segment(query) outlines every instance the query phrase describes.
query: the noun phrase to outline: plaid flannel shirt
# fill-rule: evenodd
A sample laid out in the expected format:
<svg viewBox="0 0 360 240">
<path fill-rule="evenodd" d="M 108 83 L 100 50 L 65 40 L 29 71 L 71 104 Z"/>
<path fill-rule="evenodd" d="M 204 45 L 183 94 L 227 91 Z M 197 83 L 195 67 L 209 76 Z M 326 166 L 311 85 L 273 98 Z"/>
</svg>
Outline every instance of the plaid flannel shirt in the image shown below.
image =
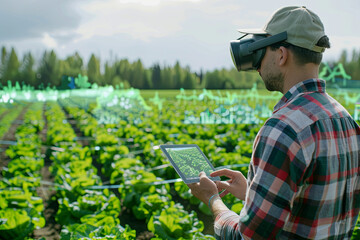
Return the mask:
<svg viewBox="0 0 360 240">
<path fill-rule="evenodd" d="M 248 172 L 248 186 L 243 209 L 239 215 L 231 211 L 226 211 L 219 214 L 215 220 L 215 235 L 217 239 L 242 239 L 241 235 L 256 239 L 349 239 L 355 226 L 360 206 L 360 128 L 345 109 L 325 92 L 325 81 L 317 79 L 310 79 L 294 86 L 286 93 L 275 107 L 272 117 L 268 119 L 259 132 L 254 142 L 253 153 Z"/>
</svg>

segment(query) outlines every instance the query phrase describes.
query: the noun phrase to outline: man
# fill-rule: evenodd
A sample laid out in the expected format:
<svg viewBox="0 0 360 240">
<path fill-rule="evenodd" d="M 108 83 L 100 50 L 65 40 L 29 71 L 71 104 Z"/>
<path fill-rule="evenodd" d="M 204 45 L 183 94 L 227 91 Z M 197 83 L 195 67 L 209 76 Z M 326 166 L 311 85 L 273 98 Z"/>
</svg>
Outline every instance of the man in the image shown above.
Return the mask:
<svg viewBox="0 0 360 240">
<path fill-rule="evenodd" d="M 224 169 L 213 172 L 211 176 L 226 176 L 231 179 L 227 181 L 212 182 L 204 173 L 200 173 L 200 183 L 189 184 L 192 194 L 209 206 L 215 218 L 214 226 L 216 238 L 224 239 L 350 239 L 359 213 L 360 203 L 360 128 L 345 109 L 325 92 L 325 82 L 317 78 L 323 51 L 331 46 L 325 34 L 323 25 L 317 15 L 305 7 L 286 7 L 276 11 L 270 20 L 261 31 L 244 31 L 250 34 L 264 34 L 268 37 L 287 31 L 287 37 L 285 41 L 266 47 L 266 51 L 257 69 L 269 91 L 281 91 L 284 95 L 274 109 L 272 117 L 266 121 L 255 139 L 247 180 L 240 172 Z M 229 193 L 244 201 L 244 206 L 240 214 L 230 211 L 220 198 Z M 220 190 L 226 190 L 219 195 Z"/>
</svg>

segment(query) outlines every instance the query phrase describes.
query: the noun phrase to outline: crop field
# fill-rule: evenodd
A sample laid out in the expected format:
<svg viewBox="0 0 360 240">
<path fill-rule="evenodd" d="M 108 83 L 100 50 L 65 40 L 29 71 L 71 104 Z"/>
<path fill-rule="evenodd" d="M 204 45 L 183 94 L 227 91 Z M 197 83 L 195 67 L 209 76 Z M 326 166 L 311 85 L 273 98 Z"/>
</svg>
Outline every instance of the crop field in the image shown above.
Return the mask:
<svg viewBox="0 0 360 240">
<path fill-rule="evenodd" d="M 1 169 L 0 190 L 0 239 L 173 239 L 213 239 L 213 219 L 207 206 L 191 195 L 187 186 L 183 183 L 158 146 L 162 144 L 197 144 L 215 168 L 229 168 L 240 171 L 247 176 L 247 166 L 250 161 L 253 141 L 264 120 L 271 115 L 272 109 L 281 96 L 254 90 L 232 92 L 179 90 L 172 92 L 100 89 L 95 91 L 75 90 L 67 92 L 2 93 L 0 108 L 0 165 Z M 332 95 L 343 103 L 352 115 L 356 115 L 358 94 L 333 91 Z M 227 206 L 235 212 L 240 212 L 243 202 L 228 194 L 223 199 Z M 360 228 L 359 224 L 353 239 L 359 239 Z"/>
</svg>

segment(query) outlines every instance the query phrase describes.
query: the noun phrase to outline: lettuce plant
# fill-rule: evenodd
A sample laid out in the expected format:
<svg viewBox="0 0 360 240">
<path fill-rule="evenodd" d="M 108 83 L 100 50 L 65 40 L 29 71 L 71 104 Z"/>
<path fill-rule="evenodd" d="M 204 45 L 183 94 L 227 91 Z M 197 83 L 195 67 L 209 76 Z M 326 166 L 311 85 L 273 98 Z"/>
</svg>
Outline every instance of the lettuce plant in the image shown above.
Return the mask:
<svg viewBox="0 0 360 240">
<path fill-rule="evenodd" d="M 71 225 L 65 226 L 62 230 L 60 235 L 62 240 L 136 240 L 136 231 L 131 229 L 127 224 L 125 228 L 119 225 L 115 226 L 111 225 L 105 225 L 98 227 L 87 224 L 75 224 Z"/>
<path fill-rule="evenodd" d="M 198 220 L 196 213 L 193 211 L 190 213 L 184 210 L 182 205 L 178 204 L 171 204 L 171 206 L 166 207 L 161 211 L 151 217 L 148 223 L 148 229 L 152 232 L 158 237 L 165 239 L 171 240 L 180 239 L 190 239 L 198 232 L 202 232 L 204 227 L 203 222 Z"/>
</svg>

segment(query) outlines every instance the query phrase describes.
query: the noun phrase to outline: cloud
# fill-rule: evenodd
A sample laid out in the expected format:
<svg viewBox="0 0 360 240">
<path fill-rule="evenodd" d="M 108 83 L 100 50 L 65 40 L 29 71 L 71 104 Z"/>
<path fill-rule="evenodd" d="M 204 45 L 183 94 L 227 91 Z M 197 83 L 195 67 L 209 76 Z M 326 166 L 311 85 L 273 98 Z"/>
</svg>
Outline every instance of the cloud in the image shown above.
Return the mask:
<svg viewBox="0 0 360 240">
<path fill-rule="evenodd" d="M 236 30 L 239 24 L 245 25 L 251 21 L 244 20 L 249 13 L 235 0 L 222 1 L 214 0 L 133 0 L 103 0 L 101 1 L 94 1 L 79 5 L 82 14 L 82 22 L 77 31 L 79 36 L 75 42 L 80 42 L 98 36 L 113 36 L 117 34 L 123 34 L 128 36 L 133 39 L 137 39 L 146 42 L 155 41 L 161 38 L 175 36 L 180 37 L 187 36 L 198 40 L 202 43 L 210 43 L 228 41 L 227 37 L 233 37 L 237 36 Z"/>
<path fill-rule="evenodd" d="M 237 18 L 244 17 L 247 13 L 240 15 L 241 5 L 234 0 L 222 1 L 212 0 L 132 0 L 104 0 L 88 2 L 79 5 L 83 14 L 81 26 L 78 28 L 77 33 L 82 36 L 79 40 L 87 39 L 96 36 L 109 36 L 122 33 L 130 36 L 135 39 L 141 39 L 145 41 L 152 39 L 179 34 L 190 34 L 197 35 L 207 29 L 221 30 L 220 24 L 224 24 L 235 23 L 233 17 L 238 14 Z"/>
<path fill-rule="evenodd" d="M 51 37 L 48 33 L 45 33 L 43 38 L 42 41 L 48 48 L 56 48 L 58 45 L 55 39 Z"/>
<path fill-rule="evenodd" d="M 159 38 L 170 35 L 182 30 L 181 22 L 186 18 L 184 3 L 180 5 L 179 1 L 174 1 L 136 0 L 132 1 L 124 0 L 107 0 L 103 1 L 95 1 L 81 5 L 83 15 L 83 19 L 81 27 L 79 27 L 77 32 L 81 35 L 83 40 L 95 36 L 109 36 L 121 33 L 127 34 L 128 35 L 135 39 L 149 40 L 151 38 Z"/>
<path fill-rule="evenodd" d="M 118 0 L 117 2 L 121 3 L 122 4 L 141 4 L 147 6 L 153 6 L 161 4 L 167 2 L 199 2 L 203 0 Z"/>
<path fill-rule="evenodd" d="M 56 1 L 40 0 L 23 1 L 15 0 L 14 1 L 0 0 L 0 41 L 15 41 L 32 38 L 38 38 L 42 39 L 45 33 L 52 34 L 58 31 L 70 31 L 77 28 L 80 23 L 80 17 L 73 6 L 73 2 L 69 0 Z"/>
<path fill-rule="evenodd" d="M 236 30 L 240 24 L 246 25 L 246 16 L 251 14 L 235 0 L 220 1 L 216 0 L 196 1 L 167 0 L 153 1 L 151 4 L 144 0 L 135 0 L 131 1 L 125 0 L 105 0 L 88 2 L 79 6 L 82 14 L 82 22 L 77 31 L 79 35 L 74 44 L 84 51 L 89 52 L 86 48 L 106 58 L 110 52 L 116 53 L 120 58 L 127 57 L 134 59 L 141 58 L 148 66 L 155 62 L 173 64 L 177 60 L 198 70 L 206 65 L 207 69 L 217 66 L 228 66 L 232 64 L 229 52 L 229 40 L 238 38 L 239 34 Z"/>
<path fill-rule="evenodd" d="M 276 9 L 289 4 L 287 0 L 262 1 L 216 0 L 65 0 L 58 1 L 38 0 L 0 0 L 0 46 L 14 47 L 22 53 L 31 51 L 41 58 L 44 49 L 54 49 L 59 57 L 63 58 L 77 51 L 83 56 L 85 63 L 92 52 L 100 56 L 103 62 L 110 59 L 111 53 L 119 58 L 127 58 L 133 60 L 140 58 L 148 67 L 155 62 L 173 64 L 178 60 L 181 64 L 190 65 L 192 69 L 209 69 L 225 67 L 233 67 L 229 53 L 229 41 L 240 36 L 236 29 L 243 28 L 257 28 L 262 27 Z M 349 49 L 360 45 L 359 33 L 355 31 L 360 15 L 356 12 L 360 5 L 360 1 L 354 0 L 339 5 L 338 1 L 332 0 L 305 0 L 301 3 L 318 13 L 323 21 L 333 47 L 324 53 L 324 60 L 333 58 L 337 59 L 342 49 Z"/>
</svg>

